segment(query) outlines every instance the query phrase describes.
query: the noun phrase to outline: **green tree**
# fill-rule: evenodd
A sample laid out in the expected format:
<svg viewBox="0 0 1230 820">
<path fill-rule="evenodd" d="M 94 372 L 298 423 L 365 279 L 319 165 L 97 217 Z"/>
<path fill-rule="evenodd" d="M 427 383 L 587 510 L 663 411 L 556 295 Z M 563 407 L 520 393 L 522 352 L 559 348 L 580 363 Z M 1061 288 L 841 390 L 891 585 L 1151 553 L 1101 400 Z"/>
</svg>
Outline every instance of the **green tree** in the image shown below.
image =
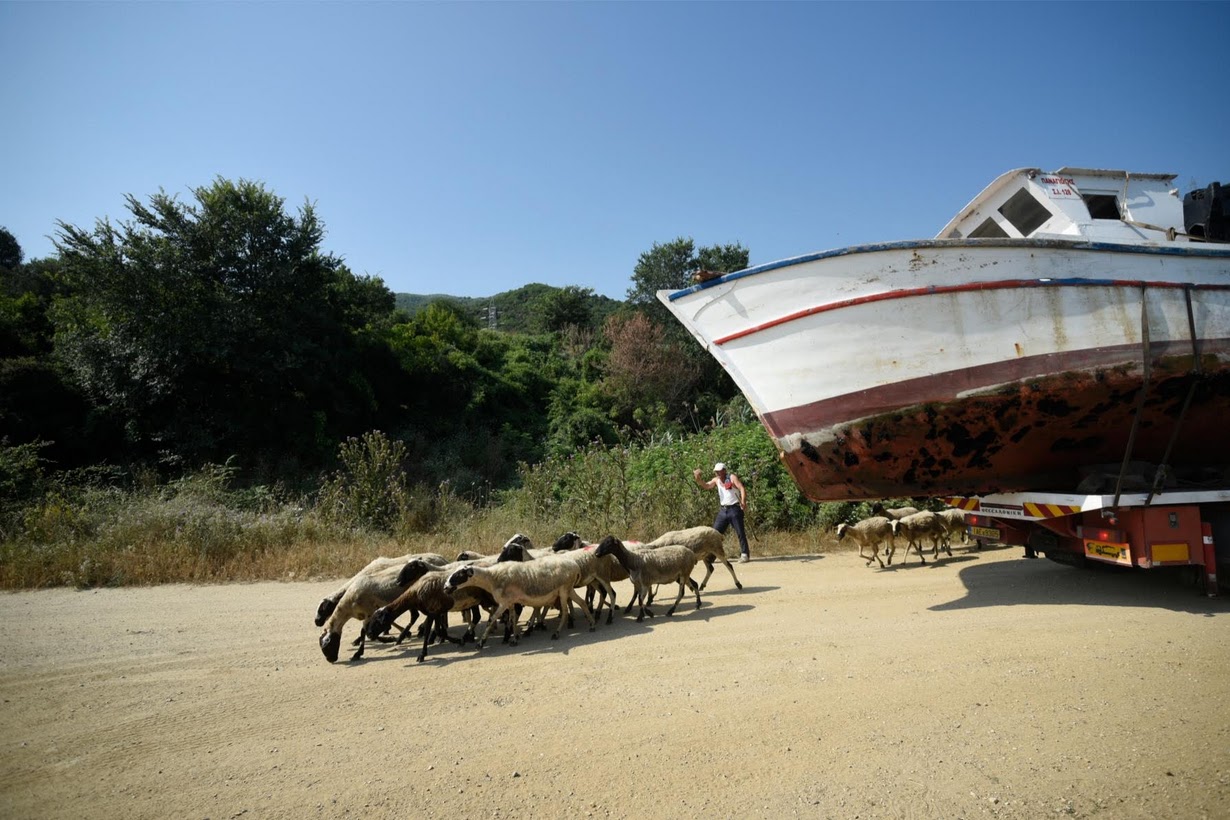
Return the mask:
<svg viewBox="0 0 1230 820">
<path fill-rule="evenodd" d="M 575 286 L 568 286 L 544 295 L 535 307 L 538 329 L 547 332 L 562 331 L 565 327 L 572 326 L 580 328 L 590 327 L 593 320 L 593 308 L 592 301 L 596 295 L 592 289 Z"/>
<path fill-rule="evenodd" d="M 104 218 L 90 231 L 60 222 L 56 242 L 67 292 L 54 311 L 57 353 L 92 398 L 124 423 L 130 441 L 152 453 L 168 448 L 195 462 L 229 456 L 316 459 L 328 456 L 343 433 L 370 428 L 374 407 L 355 344 L 356 326 L 379 309 L 382 282 L 355 278 L 335 257 L 320 251 L 324 228 L 309 202 L 294 215 L 286 213 L 283 201 L 258 182 L 219 180 L 192 190 L 192 204 L 160 191 L 145 204 L 130 195 L 125 198 L 132 218 L 116 226 Z"/>
<path fill-rule="evenodd" d="M 631 305 L 639 307 L 652 307 L 658 304 L 656 294 L 659 290 L 676 290 L 687 286 L 691 275 L 697 268 L 697 258 L 693 239 L 680 237 L 668 243 L 654 243 L 650 250 L 642 253 L 638 259 L 632 275 L 632 284 L 627 293 L 627 300 Z"/>
<path fill-rule="evenodd" d="M 23 252 L 15 236 L 4 227 L 0 227 L 0 273 L 15 270 L 22 264 Z"/>
<path fill-rule="evenodd" d="M 703 247 L 698 250 L 696 259 L 697 269 L 725 273 L 742 270 L 748 267 L 749 259 L 749 253 L 748 249 L 739 244 L 728 244 Z"/>
<path fill-rule="evenodd" d="M 632 274 L 632 284 L 627 293 L 629 304 L 637 308 L 665 332 L 659 347 L 670 347 L 677 357 L 674 369 L 686 383 L 681 391 L 669 390 L 670 398 L 659 409 L 658 422 L 683 422 L 689 408 L 712 408 L 733 397 L 737 392 L 730 378 L 673 317 L 655 296 L 658 290 L 678 290 L 690 285 L 692 273 L 702 269 L 728 273 L 747 267 L 749 251 L 739 244 L 718 245 L 696 248 L 692 238 L 680 237 L 668 243 L 656 243 L 640 256 Z"/>
</svg>

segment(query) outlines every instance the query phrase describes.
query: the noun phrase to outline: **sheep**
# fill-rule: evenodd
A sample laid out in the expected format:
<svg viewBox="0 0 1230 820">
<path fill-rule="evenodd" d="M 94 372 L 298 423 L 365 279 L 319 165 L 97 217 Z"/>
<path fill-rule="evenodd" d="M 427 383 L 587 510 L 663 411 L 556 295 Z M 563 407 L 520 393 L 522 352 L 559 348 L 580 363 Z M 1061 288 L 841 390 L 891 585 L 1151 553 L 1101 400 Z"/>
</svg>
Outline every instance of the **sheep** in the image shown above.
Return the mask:
<svg viewBox="0 0 1230 820">
<path fill-rule="evenodd" d="M 427 597 L 433 604 L 427 609 L 423 609 L 429 616 L 420 633 L 425 639 L 425 646 L 430 640 L 434 629 L 441 640 L 447 639 L 447 613 L 451 608 L 441 610 L 437 599 L 431 599 L 425 591 L 423 596 L 409 597 L 403 606 L 400 600 L 388 605 L 393 617 L 382 616 L 379 621 L 383 625 L 391 625 L 394 618 L 408 609 L 411 613 L 410 621 L 395 640 L 398 645 L 403 642 L 417 618 L 421 608 L 413 604 L 419 597 Z M 529 560 L 532 545 L 528 538 L 517 533 L 505 543 L 498 554 L 487 556 L 471 551 L 462 551 L 457 560 L 439 568 L 445 577 L 457 568 L 473 565 L 488 566 L 507 561 L 519 562 Z M 423 574 L 408 564 L 402 571 L 401 580 L 408 585 L 416 582 Z M 485 595 L 483 604 L 489 611 L 494 609 L 494 602 Z M 472 637 L 472 628 L 462 640 Z M 478 616 L 475 609 L 471 614 L 474 619 Z"/>
<path fill-rule="evenodd" d="M 321 650 L 331 663 L 336 661 L 340 650 L 338 642 L 344 624 L 353 617 L 364 621 L 371 612 L 395 599 L 410 582 L 399 583 L 398 576 L 409 561 L 418 558 L 430 564 L 442 566 L 447 565 L 447 559 L 435 553 L 422 553 L 396 558 L 376 558 L 344 584 L 338 591 L 322 600 L 318 607 L 315 624 L 325 628 L 320 637 Z M 528 548 L 533 545 L 527 537 L 517 532 L 504 546 L 519 545 Z M 352 660 L 363 657 L 366 633 L 362 630 L 355 644 L 359 647 Z"/>
<path fill-rule="evenodd" d="M 701 606 L 700 587 L 691 579 L 690 574 L 697 561 L 697 557 L 690 547 L 679 545 L 666 545 L 654 549 L 628 550 L 624 544 L 613 536 L 607 535 L 595 550 L 598 556 L 613 555 L 629 574 L 634 586 L 634 598 L 639 604 L 638 622 L 642 621 L 646 613 L 652 618 L 654 614 L 648 607 L 646 600 L 651 585 L 664 583 L 677 582 L 679 586 L 677 598 L 666 614 L 672 615 L 683 596 L 685 584 L 695 592 L 697 609 Z"/>
<path fill-rule="evenodd" d="M 367 574 L 362 574 L 353 578 L 324 624 L 319 640 L 321 651 L 330 663 L 336 662 L 339 653 L 342 629 L 351 618 L 364 621 L 378 608 L 388 603 L 404 591 L 406 584 L 401 583 L 402 566 L 392 565 Z M 350 660 L 357 660 L 364 655 L 366 632 L 360 631 L 357 651 Z"/>
<path fill-rule="evenodd" d="M 879 554 L 880 547 L 887 540 L 891 564 L 891 552 L 895 531 L 890 520 L 883 516 L 873 516 L 851 525 L 844 523 L 838 524 L 836 528 L 837 541 L 841 541 L 847 535 L 859 545 L 859 556 L 866 559 L 866 565 L 870 565 L 872 560 L 878 561 L 882 569 L 885 565 Z M 870 558 L 865 554 L 864 550 L 870 550 Z"/>
<path fill-rule="evenodd" d="M 888 509 L 885 508 L 882 502 L 876 502 L 871 509 L 872 516 L 882 516 L 891 520 L 896 519 L 900 519 L 908 515 L 918 513 L 920 509 L 910 506 Z"/>
<path fill-rule="evenodd" d="M 489 595 L 477 588 L 470 588 L 453 596 L 444 592 L 444 585 L 450 572 L 432 567 L 424 562 L 416 561 L 408 564 L 402 571 L 401 579 L 414 578 L 409 587 L 391 603 L 376 610 L 368 619 L 366 630 L 369 636 L 375 636 L 388 629 L 397 616 L 407 611 L 425 613 L 427 618 L 423 635 L 424 640 L 417 662 L 424 661 L 433 634 L 462 645 L 472 637 L 479 621 L 478 606 L 494 609 L 494 602 Z M 465 612 L 469 627 L 461 639 L 450 638 L 447 633 L 447 614 L 451 611 Z"/>
<path fill-rule="evenodd" d="M 742 589 L 742 585 L 725 553 L 723 543 L 724 535 L 710 526 L 698 526 L 683 530 L 667 532 L 656 539 L 643 545 L 647 548 L 656 548 L 663 545 L 673 544 L 686 546 L 692 549 L 699 559 L 704 561 L 707 570 L 703 580 L 699 584 L 699 589 L 704 590 L 713 571 L 715 560 L 720 560 L 729 571 L 737 589 Z"/>
<path fill-rule="evenodd" d="M 582 569 L 576 561 L 566 556 L 555 555 L 542 557 L 525 563 L 513 562 L 499 563 L 489 567 L 468 566 L 454 570 L 449 576 L 443 591 L 451 595 L 468 586 L 477 586 L 492 595 L 497 607 L 477 644 L 480 649 L 484 647 L 491 630 L 502 615 L 518 604 L 535 607 L 545 606 L 557 601 L 562 611 L 551 639 L 557 639 L 564 623 L 570 599 L 580 605 L 588 620 L 591 632 L 595 627 L 593 617 L 584 602 L 574 591 L 582 574 Z M 520 639 L 520 628 L 514 614 L 512 644 L 517 645 Z"/>
<path fill-rule="evenodd" d="M 617 596 L 611 583 L 628 577 L 622 566 L 611 556 L 598 557 L 595 552 L 598 545 L 586 542 L 577 533 L 570 531 L 558 537 L 552 548 L 555 553 L 568 555 L 579 561 L 582 569 L 582 584 L 588 587 L 591 594 L 596 588 L 600 593 L 598 606 L 591 608 L 596 621 L 609 593 L 610 599 L 606 624 L 612 623 Z M 588 606 L 593 597 L 588 593 L 586 600 Z"/>
<path fill-rule="evenodd" d="M 948 508 L 936 513 L 945 527 L 945 539 L 949 544 L 953 535 L 960 534 L 962 539 L 961 544 L 968 544 L 968 535 L 966 527 L 964 511 L 956 508 Z M 981 544 L 976 541 L 978 549 L 981 549 Z"/>
<path fill-rule="evenodd" d="M 350 579 L 337 591 L 323 599 L 318 606 L 314 622 L 317 627 L 323 626 L 325 622 L 333 612 L 348 588 L 355 580 L 363 576 L 372 574 L 392 566 L 402 567 L 409 561 L 417 558 L 442 567 L 448 560 L 437 553 L 418 553 L 395 558 L 379 557 L 373 560 Z"/>
<path fill-rule="evenodd" d="M 925 536 L 931 537 L 934 548 L 934 555 L 938 556 L 939 543 L 945 532 L 943 525 L 937 515 L 930 511 L 922 511 L 891 522 L 894 535 L 904 534 L 907 538 L 906 553 L 907 558 L 910 547 L 914 547 L 920 558 L 921 562 L 925 565 L 925 558 L 922 553 L 921 539 Z M 888 557 L 890 565 L 895 550 L 890 549 Z M 945 547 L 946 551 L 951 555 L 950 548 Z"/>
</svg>

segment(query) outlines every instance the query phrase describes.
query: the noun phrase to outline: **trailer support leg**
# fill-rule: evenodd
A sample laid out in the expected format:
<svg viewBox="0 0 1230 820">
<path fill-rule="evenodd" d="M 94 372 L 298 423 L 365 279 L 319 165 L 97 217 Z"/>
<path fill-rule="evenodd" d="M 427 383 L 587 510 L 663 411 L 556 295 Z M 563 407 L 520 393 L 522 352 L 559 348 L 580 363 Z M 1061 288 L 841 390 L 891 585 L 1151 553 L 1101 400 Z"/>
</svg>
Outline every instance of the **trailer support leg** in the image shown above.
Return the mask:
<svg viewBox="0 0 1230 820">
<path fill-rule="evenodd" d="M 1203 555 L 1205 575 L 1205 588 L 1207 597 L 1218 597 L 1218 588 L 1216 556 L 1216 551 L 1212 533 L 1212 526 L 1206 522 L 1202 522 Z"/>
</svg>

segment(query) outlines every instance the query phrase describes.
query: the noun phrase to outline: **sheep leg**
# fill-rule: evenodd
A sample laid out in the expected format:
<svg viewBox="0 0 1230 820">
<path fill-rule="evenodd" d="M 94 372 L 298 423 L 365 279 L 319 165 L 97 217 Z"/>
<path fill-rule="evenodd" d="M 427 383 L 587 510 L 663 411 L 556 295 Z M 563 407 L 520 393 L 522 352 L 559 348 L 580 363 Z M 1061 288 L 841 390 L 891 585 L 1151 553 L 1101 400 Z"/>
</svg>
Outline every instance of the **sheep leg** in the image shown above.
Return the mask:
<svg viewBox="0 0 1230 820">
<path fill-rule="evenodd" d="M 685 588 L 683 576 L 678 579 L 678 593 L 675 601 L 665 614 L 671 617 L 674 613 L 679 602 L 682 598 L 684 593 Z M 694 585 L 689 576 L 688 581 Z"/>
<path fill-rule="evenodd" d="M 449 639 L 447 634 L 448 622 L 447 612 L 435 616 L 434 630 L 437 643 L 441 643 Z"/>
<path fill-rule="evenodd" d="M 595 578 L 591 583 L 587 585 L 587 590 L 585 598 L 586 604 L 597 620 L 606 602 L 607 595 L 605 587 L 599 579 Z M 595 608 L 594 601 L 595 597 L 599 600 Z"/>
<path fill-rule="evenodd" d="M 476 633 L 476 629 L 480 621 L 480 617 L 478 605 L 466 610 L 465 615 L 467 623 L 467 630 L 463 635 L 461 641 L 462 645 L 474 639 Z"/>
<path fill-rule="evenodd" d="M 358 649 L 355 654 L 351 656 L 351 661 L 356 661 L 363 657 L 365 645 L 365 630 L 360 629 L 358 644 Z"/>
<path fill-rule="evenodd" d="M 596 577 L 587 584 L 585 600 L 586 605 L 590 610 L 596 621 L 600 613 L 606 597 L 605 589 L 600 588 L 601 581 Z M 593 603 L 593 597 L 599 597 L 599 601 L 596 609 Z M 594 594 L 597 589 L 601 589 L 601 597 Z"/>
<path fill-rule="evenodd" d="M 465 641 L 465 637 L 459 638 L 451 637 L 448 633 L 448 611 L 437 615 L 438 622 L 437 631 L 438 642 L 442 642 L 446 641 L 458 645 L 462 645 Z"/>
<path fill-rule="evenodd" d="M 596 623 L 596 619 L 592 614 L 585 602 L 580 596 L 576 594 L 575 589 L 569 589 L 569 596 L 578 604 L 585 615 L 589 623 L 589 632 L 595 631 Z"/>
<path fill-rule="evenodd" d="M 735 570 L 733 566 L 724 554 L 719 557 L 730 573 L 737 589 L 742 589 L 743 586 L 737 577 Z M 701 590 L 705 589 L 705 583 L 701 583 L 700 588 Z M 712 573 L 712 563 L 709 564 L 710 568 L 709 572 Z M 705 579 L 708 580 L 708 574 Z"/>
<path fill-rule="evenodd" d="M 567 618 L 570 616 L 570 604 L 569 597 L 572 592 L 571 586 L 560 587 L 557 593 L 560 612 L 560 616 L 557 621 L 555 630 L 551 637 L 552 640 L 558 640 L 561 631 Z"/>
<path fill-rule="evenodd" d="M 705 589 L 714 569 L 714 556 L 710 555 L 703 559 L 707 569 L 706 574 L 700 584 L 701 589 Z"/>
<path fill-rule="evenodd" d="M 483 648 L 489 635 L 498 619 L 508 611 L 508 604 L 501 603 L 493 613 L 484 632 L 477 642 L 476 646 L 479 650 Z"/>
<path fill-rule="evenodd" d="M 598 579 L 601 591 L 599 598 L 598 608 L 592 612 L 596 623 L 598 619 L 603 605 L 606 601 L 609 592 L 610 601 L 608 608 L 608 616 L 606 622 L 609 626 L 613 621 L 613 616 L 616 603 L 616 593 L 610 583 L 603 579 Z"/>
<path fill-rule="evenodd" d="M 687 576 L 687 582 L 690 587 L 696 596 L 696 607 L 698 610 L 701 606 L 701 601 L 700 594 L 701 588 L 692 580 L 690 576 Z"/>
<path fill-rule="evenodd" d="M 410 617 L 409 623 L 402 629 L 394 643 L 401 644 L 407 638 L 410 631 L 418 619 L 420 612 L 413 607 L 409 609 Z M 423 628 L 421 627 L 418 636 L 422 637 Z"/>
<path fill-rule="evenodd" d="M 637 621 L 641 622 L 645 616 L 654 617 L 654 613 L 649 608 L 649 600 L 646 600 L 648 585 L 638 585 L 638 592 L 639 612 Z"/>
<path fill-rule="evenodd" d="M 428 615 L 428 621 L 429 627 L 425 632 L 422 648 L 417 660 L 418 663 L 423 662 L 426 658 L 428 647 L 430 644 L 433 631 L 432 625 L 434 624 L 435 616 Z"/>
</svg>

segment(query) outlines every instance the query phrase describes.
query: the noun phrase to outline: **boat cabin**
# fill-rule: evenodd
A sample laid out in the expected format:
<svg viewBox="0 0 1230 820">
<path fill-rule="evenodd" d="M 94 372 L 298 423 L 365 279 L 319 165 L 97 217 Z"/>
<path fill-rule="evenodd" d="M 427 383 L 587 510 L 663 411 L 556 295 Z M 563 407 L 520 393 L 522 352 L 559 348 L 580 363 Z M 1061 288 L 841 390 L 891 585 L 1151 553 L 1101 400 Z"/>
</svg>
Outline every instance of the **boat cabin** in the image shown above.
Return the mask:
<svg viewBox="0 0 1230 820">
<path fill-rule="evenodd" d="M 1092 241 L 1125 244 L 1184 242 L 1203 237 L 1189 236 L 1184 221 L 1185 201 L 1172 184 L 1173 174 L 1139 174 L 1122 171 L 1064 167 L 1052 173 L 1035 169 L 1019 169 L 1005 173 L 987 187 L 937 234 L 939 239 L 1018 238 Z"/>
</svg>

